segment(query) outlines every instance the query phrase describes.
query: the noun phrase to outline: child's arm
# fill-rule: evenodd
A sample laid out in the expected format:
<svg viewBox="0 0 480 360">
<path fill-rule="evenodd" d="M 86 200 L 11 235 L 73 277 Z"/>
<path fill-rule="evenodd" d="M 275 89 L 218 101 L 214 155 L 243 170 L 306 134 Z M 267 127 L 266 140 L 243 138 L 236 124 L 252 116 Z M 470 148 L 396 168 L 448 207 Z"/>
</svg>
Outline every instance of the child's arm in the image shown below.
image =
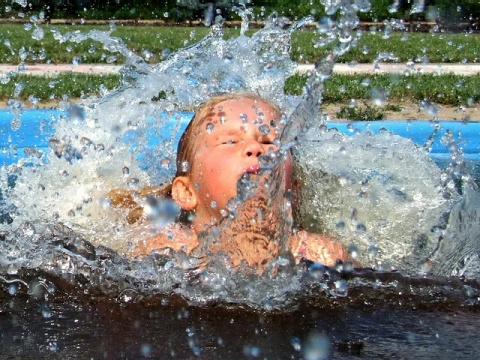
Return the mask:
<svg viewBox="0 0 480 360">
<path fill-rule="evenodd" d="M 154 237 L 139 241 L 133 249 L 132 251 L 132 255 L 137 256 L 146 256 L 155 250 L 169 248 L 175 251 L 185 251 L 188 255 L 198 244 L 198 240 L 196 234 L 189 229 L 183 228 L 179 224 L 174 224 L 171 228 L 166 231 L 159 234 Z"/>
<path fill-rule="evenodd" d="M 302 257 L 312 261 L 321 263 L 326 266 L 334 266 L 338 260 L 345 261 L 351 261 L 346 248 L 339 242 L 333 238 L 325 235 L 309 233 L 305 231 L 299 231 L 294 235 L 293 235 L 290 241 L 290 249 L 296 260 L 298 263 Z"/>
</svg>

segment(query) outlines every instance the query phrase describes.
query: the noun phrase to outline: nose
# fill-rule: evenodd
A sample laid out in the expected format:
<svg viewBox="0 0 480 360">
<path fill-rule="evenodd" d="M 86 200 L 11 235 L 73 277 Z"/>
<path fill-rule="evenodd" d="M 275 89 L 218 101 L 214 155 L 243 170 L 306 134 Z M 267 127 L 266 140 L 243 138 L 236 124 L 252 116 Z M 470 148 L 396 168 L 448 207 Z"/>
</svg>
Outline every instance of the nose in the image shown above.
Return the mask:
<svg viewBox="0 0 480 360">
<path fill-rule="evenodd" d="M 244 155 L 248 157 L 258 157 L 266 152 L 262 144 L 256 141 L 251 141 L 246 144 L 244 148 Z"/>
</svg>

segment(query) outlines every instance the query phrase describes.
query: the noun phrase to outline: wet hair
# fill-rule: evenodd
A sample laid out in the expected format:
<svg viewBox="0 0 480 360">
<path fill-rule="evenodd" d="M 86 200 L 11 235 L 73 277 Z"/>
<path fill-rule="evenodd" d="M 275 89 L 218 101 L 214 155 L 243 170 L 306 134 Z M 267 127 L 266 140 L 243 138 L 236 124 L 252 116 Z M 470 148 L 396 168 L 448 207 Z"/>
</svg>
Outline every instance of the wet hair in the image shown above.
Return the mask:
<svg viewBox="0 0 480 360">
<path fill-rule="evenodd" d="M 144 188 L 139 191 L 134 193 L 124 190 L 113 190 L 108 193 L 109 198 L 114 206 L 132 209 L 127 216 L 127 221 L 132 224 L 139 220 L 143 213 L 143 209 L 134 199 L 134 194 L 140 197 L 146 197 L 151 196 L 158 197 L 171 198 L 172 187 L 174 179 L 180 176 L 188 176 L 193 166 L 197 143 L 195 140 L 205 120 L 214 115 L 212 112 L 219 104 L 231 100 L 237 100 L 248 99 L 264 103 L 280 115 L 281 111 L 277 105 L 270 101 L 263 98 L 256 93 L 246 92 L 241 93 L 233 93 L 219 94 L 211 98 L 199 106 L 197 110 L 187 126 L 180 139 L 177 147 L 176 166 L 176 173 L 173 180 L 159 187 Z M 188 212 L 182 211 L 180 218 L 181 222 L 188 217 Z"/>
</svg>

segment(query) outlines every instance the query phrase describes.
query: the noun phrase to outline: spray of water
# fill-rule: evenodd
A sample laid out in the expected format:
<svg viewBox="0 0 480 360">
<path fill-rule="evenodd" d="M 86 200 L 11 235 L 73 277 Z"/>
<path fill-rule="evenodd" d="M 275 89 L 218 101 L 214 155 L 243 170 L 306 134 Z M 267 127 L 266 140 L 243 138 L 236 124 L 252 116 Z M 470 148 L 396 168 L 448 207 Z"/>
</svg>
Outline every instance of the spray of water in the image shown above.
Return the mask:
<svg viewBox="0 0 480 360">
<path fill-rule="evenodd" d="M 152 293 L 176 293 L 196 304 L 222 301 L 266 309 L 285 307 L 295 299 L 288 294 L 299 292 L 304 284 L 319 284 L 323 292 L 343 297 L 348 290 L 343 279 L 318 265 L 306 277 L 303 266 L 293 267 L 284 251 L 285 232 L 291 227 L 289 212 L 277 187 L 268 186 L 270 193 L 259 197 L 255 189 L 263 188 L 262 180 L 281 178 L 281 165 L 265 163 L 265 176 L 252 184 L 246 178 L 240 186 L 240 201 L 245 211 L 267 204 L 270 198 L 276 201 L 280 226 L 272 235 L 280 246 L 263 277 L 241 272 L 232 274 L 222 256 L 210 258 L 207 267 L 198 272 L 198 261 L 181 252 L 164 251 L 140 260 L 131 260 L 124 256 L 135 243 L 156 233 L 156 223 L 131 225 L 125 222 L 126 213 L 113 207 L 106 195 L 111 188 L 138 189 L 168 182 L 175 169 L 174 139 L 185 120 L 185 113 L 218 92 L 253 91 L 281 105 L 285 121 L 281 152 L 293 149 L 298 159 L 297 173 L 303 184 L 299 191 L 301 202 L 296 214 L 299 226 L 336 235 L 349 247 L 351 255 L 363 264 L 382 270 L 399 269 L 409 273 L 478 276 L 478 241 L 475 230 L 466 230 L 465 220 L 478 224 L 478 216 L 471 206 L 479 196 L 462 170 L 454 166 L 451 171 L 462 183 L 438 169 L 428 157 L 426 150 L 386 131 L 375 137 L 369 132 L 348 138 L 335 131 L 325 131 L 320 112 L 324 82 L 331 76 L 335 62 L 350 49 L 357 37 L 358 12 L 371 9 L 368 1 L 322 1 L 329 18 L 321 20 L 315 47 L 333 43 L 333 49 L 309 71 L 304 95 L 297 97 L 286 96 L 282 90 L 286 78 L 295 72 L 296 65 L 289 57 L 291 34 L 314 20 L 306 17 L 286 29 L 275 13 L 267 19 L 265 27 L 250 37 L 245 36 L 250 14 L 245 8 L 238 9 L 243 20 L 241 35 L 228 41 L 223 38 L 221 19 L 212 25 L 210 34 L 200 42 L 176 52 L 157 65 L 150 65 L 107 32 L 54 34 L 59 41 L 82 41 L 89 38 L 100 42 L 112 52 L 124 55 L 127 61 L 122 71 L 123 85 L 116 91 L 78 106 L 64 102 L 59 105 L 69 114 L 57 120 L 46 165 L 40 159 L 30 158 L 6 168 L 1 177 L 2 196 L 6 201 L 1 211 L 9 215 L 0 226 L 1 236 L 0 266 L 10 277 L 20 274 L 23 268 L 36 269 L 68 279 L 88 292 L 97 289 L 122 301 L 134 301 Z M 223 223 L 227 229 L 242 222 L 241 216 Z M 171 214 L 156 203 L 151 203 L 154 212 Z M 20 114 L 23 105 L 16 101 L 10 108 Z M 457 156 L 454 139 L 445 139 Z M 208 233 L 210 243 L 223 238 Z M 375 100 L 386 101 L 381 92 L 373 96 Z"/>
</svg>

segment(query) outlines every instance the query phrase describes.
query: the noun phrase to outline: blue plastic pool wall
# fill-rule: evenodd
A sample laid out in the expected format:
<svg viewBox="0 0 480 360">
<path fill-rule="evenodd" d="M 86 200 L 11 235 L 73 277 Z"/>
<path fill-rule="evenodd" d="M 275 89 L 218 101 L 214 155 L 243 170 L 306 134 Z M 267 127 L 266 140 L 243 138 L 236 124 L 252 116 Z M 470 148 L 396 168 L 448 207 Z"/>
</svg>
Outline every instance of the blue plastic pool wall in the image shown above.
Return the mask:
<svg viewBox="0 0 480 360">
<path fill-rule="evenodd" d="M 442 167 L 447 166 L 450 161 L 450 155 L 446 146 L 440 142 L 447 129 L 453 132 L 457 140 L 461 140 L 462 149 L 467 167 L 477 180 L 480 179 L 480 123 L 472 122 L 467 124 L 453 121 L 440 121 L 439 131 L 434 134 L 435 124 L 430 121 L 417 121 L 379 121 L 345 122 L 329 122 L 327 127 L 336 129 L 345 134 L 354 136 L 358 131 L 368 130 L 376 134 L 383 129 L 391 131 L 403 137 L 408 138 L 422 146 L 432 137 L 430 156 Z M 0 110 L 0 166 L 12 164 L 25 157 L 34 150 L 49 152 L 48 143 L 54 132 L 54 125 L 60 116 L 66 116 L 66 114 L 58 110 L 37 109 L 25 111 L 22 115 L 20 128 L 14 131 L 11 126 L 14 115 L 7 110 Z M 175 115 L 165 115 L 166 121 L 161 131 L 149 131 L 150 134 L 161 134 L 161 138 L 147 135 L 147 148 L 156 146 L 163 141 L 170 140 L 172 131 L 180 118 L 181 123 L 184 128 L 193 115 L 188 112 L 182 112 Z M 179 139 L 180 131 L 174 139 L 174 147 Z"/>
</svg>

